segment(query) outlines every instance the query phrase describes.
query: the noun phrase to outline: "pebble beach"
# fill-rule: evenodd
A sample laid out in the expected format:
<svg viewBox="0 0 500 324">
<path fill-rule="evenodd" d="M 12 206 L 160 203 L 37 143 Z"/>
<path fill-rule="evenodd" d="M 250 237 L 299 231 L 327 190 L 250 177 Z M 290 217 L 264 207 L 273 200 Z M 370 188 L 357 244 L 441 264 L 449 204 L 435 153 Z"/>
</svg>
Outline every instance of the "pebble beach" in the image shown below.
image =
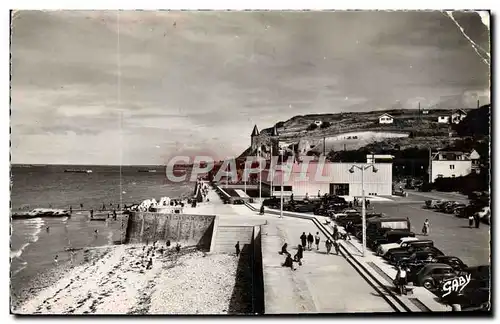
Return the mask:
<svg viewBox="0 0 500 324">
<path fill-rule="evenodd" d="M 229 254 L 208 254 L 185 246 L 178 252 L 171 246 L 161 253 L 156 249 L 142 245 L 120 245 L 97 248 L 86 254 L 86 260 L 79 265 L 70 268 L 62 266 L 58 267 L 61 272 L 52 274 L 52 282 L 47 286 L 31 290 L 20 305 L 12 305 L 12 312 L 16 314 L 229 314 L 238 301 L 234 294 L 239 257 Z M 149 259 L 153 259 L 151 267 L 147 268 Z"/>
</svg>

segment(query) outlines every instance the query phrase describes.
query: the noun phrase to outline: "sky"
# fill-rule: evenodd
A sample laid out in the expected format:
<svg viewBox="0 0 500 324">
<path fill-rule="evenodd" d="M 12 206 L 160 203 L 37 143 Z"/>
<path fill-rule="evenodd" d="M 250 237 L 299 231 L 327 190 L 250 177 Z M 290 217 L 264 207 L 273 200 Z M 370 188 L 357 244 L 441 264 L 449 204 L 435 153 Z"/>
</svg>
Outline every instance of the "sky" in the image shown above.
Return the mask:
<svg viewBox="0 0 500 324">
<path fill-rule="evenodd" d="M 141 165 L 166 163 L 175 155 L 208 155 L 218 159 L 238 155 L 250 145 L 250 135 L 255 123 L 261 129 L 296 115 L 394 109 L 414 109 L 418 107 L 455 108 L 474 108 L 478 104 L 490 104 L 490 69 L 450 17 L 440 12 L 271 12 L 77 11 L 18 11 L 13 14 L 11 34 L 11 162 L 27 164 L 129 164 Z M 489 52 L 489 32 L 476 12 L 454 12 L 453 17 L 476 44 Z"/>
</svg>

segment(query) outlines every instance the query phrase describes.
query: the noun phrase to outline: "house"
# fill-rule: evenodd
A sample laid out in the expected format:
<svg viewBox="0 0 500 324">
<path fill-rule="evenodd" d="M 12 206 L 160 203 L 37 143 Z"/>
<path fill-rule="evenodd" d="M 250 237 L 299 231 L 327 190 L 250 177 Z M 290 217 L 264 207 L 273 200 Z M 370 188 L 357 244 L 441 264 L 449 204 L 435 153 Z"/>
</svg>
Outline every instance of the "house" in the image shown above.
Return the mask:
<svg viewBox="0 0 500 324">
<path fill-rule="evenodd" d="M 480 171 L 480 156 L 477 151 L 473 149 L 470 153 L 469 156 L 472 166 L 472 172 L 479 173 Z"/>
<path fill-rule="evenodd" d="M 429 114 L 429 110 L 425 109 L 423 110 L 422 111 L 423 116 L 424 115 L 428 115 Z"/>
<path fill-rule="evenodd" d="M 457 110 L 451 114 L 451 121 L 452 123 L 457 124 L 461 122 L 467 115 L 467 114 L 464 110 L 460 109 L 458 110 Z"/>
<path fill-rule="evenodd" d="M 385 113 L 379 117 L 379 124 L 392 124 L 393 122 L 393 117 L 390 115 L 386 113 Z"/>
<path fill-rule="evenodd" d="M 444 123 L 448 124 L 450 121 L 450 116 L 438 116 L 438 123 Z"/>
<path fill-rule="evenodd" d="M 321 121 L 314 121 L 314 124 L 318 127 L 319 127 L 324 123 Z"/>
<path fill-rule="evenodd" d="M 438 178 L 448 178 L 464 176 L 470 174 L 472 171 L 472 162 L 469 154 L 464 152 L 456 151 L 440 151 L 431 154 L 430 182 L 434 182 Z"/>
</svg>

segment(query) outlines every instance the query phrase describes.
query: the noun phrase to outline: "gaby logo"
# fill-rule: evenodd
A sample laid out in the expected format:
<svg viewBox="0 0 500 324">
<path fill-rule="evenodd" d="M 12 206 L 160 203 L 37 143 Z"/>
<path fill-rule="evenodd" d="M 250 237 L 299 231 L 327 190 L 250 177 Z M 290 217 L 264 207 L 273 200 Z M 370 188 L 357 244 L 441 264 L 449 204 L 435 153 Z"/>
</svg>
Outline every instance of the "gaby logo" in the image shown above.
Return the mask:
<svg viewBox="0 0 500 324">
<path fill-rule="evenodd" d="M 465 275 L 456 277 L 452 279 L 448 280 L 443 283 L 442 289 L 444 293 L 441 297 L 445 297 L 454 292 L 460 293 L 469 283 L 471 279 L 471 274 L 467 274 Z"/>
</svg>

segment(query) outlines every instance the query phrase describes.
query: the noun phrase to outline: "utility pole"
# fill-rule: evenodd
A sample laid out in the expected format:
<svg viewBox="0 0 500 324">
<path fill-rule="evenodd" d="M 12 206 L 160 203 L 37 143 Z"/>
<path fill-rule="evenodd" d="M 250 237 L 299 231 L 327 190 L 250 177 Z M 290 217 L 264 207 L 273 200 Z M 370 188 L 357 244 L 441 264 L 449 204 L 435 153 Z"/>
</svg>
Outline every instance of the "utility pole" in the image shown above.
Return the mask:
<svg viewBox="0 0 500 324">
<path fill-rule="evenodd" d="M 326 156 L 326 137 L 324 137 L 323 140 L 323 155 Z"/>
<path fill-rule="evenodd" d="M 283 195 L 283 191 L 284 187 L 283 184 L 284 180 L 283 167 L 283 152 L 281 149 L 280 153 L 282 158 L 281 169 L 281 187 L 280 194 L 281 192 L 280 203 L 280 218 L 284 217 L 283 216 L 283 199 L 284 199 Z"/>
</svg>

